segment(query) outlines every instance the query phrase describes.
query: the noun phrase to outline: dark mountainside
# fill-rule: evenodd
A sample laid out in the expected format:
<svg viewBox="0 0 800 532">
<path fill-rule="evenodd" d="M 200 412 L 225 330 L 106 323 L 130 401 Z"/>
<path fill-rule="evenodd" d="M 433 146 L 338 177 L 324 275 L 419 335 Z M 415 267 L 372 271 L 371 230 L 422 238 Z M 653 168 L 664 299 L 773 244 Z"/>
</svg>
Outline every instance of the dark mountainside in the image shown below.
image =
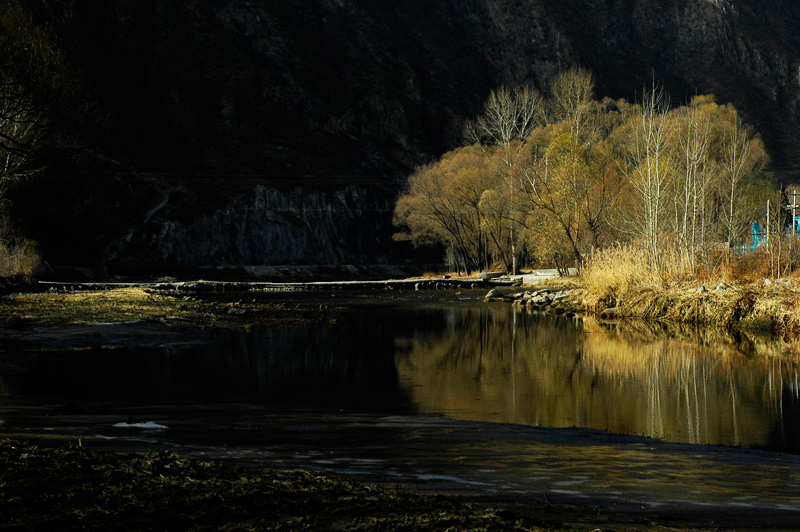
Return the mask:
<svg viewBox="0 0 800 532">
<path fill-rule="evenodd" d="M 15 217 L 51 264 L 92 267 L 97 274 L 159 274 L 211 267 L 298 264 L 396 264 L 419 259 L 416 251 L 391 242 L 393 204 L 411 170 L 460 144 L 463 121 L 477 114 L 490 90 L 501 84 L 530 84 L 544 88 L 558 72 L 580 64 L 594 71 L 600 96 L 633 99 L 654 80 L 666 87 L 676 105 L 695 94 L 714 93 L 720 102 L 732 102 L 762 134 L 773 157 L 773 170 L 784 183 L 793 180 L 800 157 L 800 6 L 792 0 L 737 2 L 726 0 L 494 0 L 367 2 L 356 0 L 192 1 L 120 0 L 26 0 L 37 20 L 53 27 L 69 60 L 80 72 L 94 105 L 91 119 L 52 138 L 50 171 L 14 191 Z"/>
</svg>

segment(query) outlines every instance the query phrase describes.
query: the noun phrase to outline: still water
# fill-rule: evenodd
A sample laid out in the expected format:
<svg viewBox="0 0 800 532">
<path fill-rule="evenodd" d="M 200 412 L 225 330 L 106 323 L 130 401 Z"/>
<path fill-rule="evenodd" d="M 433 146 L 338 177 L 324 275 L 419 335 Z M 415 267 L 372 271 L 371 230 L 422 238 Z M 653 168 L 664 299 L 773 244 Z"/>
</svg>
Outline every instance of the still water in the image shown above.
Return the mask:
<svg viewBox="0 0 800 532">
<path fill-rule="evenodd" d="M 216 333 L 199 344 L 165 343 L 158 347 L 85 348 L 67 351 L 52 348 L 21 359 L 0 373 L 0 406 L 7 408 L 23 401 L 55 404 L 107 401 L 129 404 L 185 405 L 195 402 L 345 410 L 407 416 L 422 414 L 467 421 L 504 423 L 543 427 L 578 427 L 685 443 L 718 444 L 800 453 L 800 365 L 791 353 L 798 347 L 775 339 L 735 336 L 716 330 L 670 330 L 642 324 L 604 324 L 591 320 L 513 310 L 509 304 L 483 304 L 476 294 L 446 293 L 418 301 L 410 294 L 396 301 L 352 299 L 329 319 L 300 327 Z"/>
</svg>

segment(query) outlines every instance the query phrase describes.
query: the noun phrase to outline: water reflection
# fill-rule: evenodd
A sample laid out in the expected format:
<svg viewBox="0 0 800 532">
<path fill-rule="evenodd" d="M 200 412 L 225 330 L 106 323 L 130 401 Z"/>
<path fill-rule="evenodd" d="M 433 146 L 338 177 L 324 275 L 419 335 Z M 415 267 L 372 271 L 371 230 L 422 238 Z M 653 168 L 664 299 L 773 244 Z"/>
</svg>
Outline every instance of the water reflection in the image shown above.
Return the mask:
<svg viewBox="0 0 800 532">
<path fill-rule="evenodd" d="M 392 354 L 392 335 L 373 323 L 368 328 L 362 327 L 363 319 L 348 319 L 336 324 L 326 322 L 312 326 L 257 330 L 252 332 L 224 331 L 209 339 L 207 345 L 115 348 L 94 348 L 70 351 L 45 351 L 30 357 L 21 370 L 0 374 L 0 395 L 12 401 L 14 397 L 51 397 L 53 401 L 107 400 L 137 402 L 216 401 L 266 402 L 342 408 L 369 405 L 397 411 L 407 403 L 399 387 Z"/>
<path fill-rule="evenodd" d="M 737 445 L 799 451 L 800 435 L 794 425 L 800 411 L 798 362 L 781 356 L 746 355 L 739 349 L 744 341 L 752 351 L 766 349 L 769 342 L 731 337 L 722 331 L 667 331 L 647 327 L 607 328 L 591 320 L 573 320 L 542 314 L 532 314 L 497 308 L 446 311 L 446 327 L 440 332 L 420 332 L 396 339 L 398 373 L 420 411 L 441 413 L 458 418 L 557 427 L 585 427 L 692 443 Z"/>
</svg>

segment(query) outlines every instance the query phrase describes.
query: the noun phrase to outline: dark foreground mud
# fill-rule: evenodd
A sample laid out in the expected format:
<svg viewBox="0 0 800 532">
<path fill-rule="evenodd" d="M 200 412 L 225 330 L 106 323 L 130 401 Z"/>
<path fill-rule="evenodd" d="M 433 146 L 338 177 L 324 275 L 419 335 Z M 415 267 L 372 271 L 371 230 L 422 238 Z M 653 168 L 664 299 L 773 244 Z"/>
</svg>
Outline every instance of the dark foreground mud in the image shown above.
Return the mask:
<svg viewBox="0 0 800 532">
<path fill-rule="evenodd" d="M 104 530 L 127 531 L 162 530 L 496 530 L 521 531 L 564 528 L 561 524 L 540 522 L 529 516 L 517 517 L 511 512 L 437 496 L 422 495 L 359 484 L 340 478 L 299 470 L 244 469 L 213 462 L 181 458 L 172 454 L 123 454 L 90 450 L 82 447 L 54 448 L 3 439 L 0 443 L 0 512 L 5 530 Z"/>
</svg>

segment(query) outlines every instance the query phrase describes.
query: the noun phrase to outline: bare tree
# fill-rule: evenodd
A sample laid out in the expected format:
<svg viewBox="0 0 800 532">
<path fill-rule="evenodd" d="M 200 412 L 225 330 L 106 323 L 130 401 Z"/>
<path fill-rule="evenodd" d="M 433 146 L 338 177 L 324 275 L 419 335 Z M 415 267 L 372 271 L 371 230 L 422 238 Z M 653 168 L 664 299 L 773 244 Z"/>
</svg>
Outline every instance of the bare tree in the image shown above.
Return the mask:
<svg viewBox="0 0 800 532">
<path fill-rule="evenodd" d="M 695 261 L 698 253 L 706 251 L 706 209 L 709 192 L 710 177 L 713 172 L 710 154 L 711 124 L 697 103 L 685 108 L 681 108 L 675 128 L 675 154 L 676 179 L 674 209 L 674 226 L 682 259 L 692 271 L 696 266 Z"/>
<path fill-rule="evenodd" d="M 541 122 L 543 117 L 542 98 L 537 90 L 525 87 L 517 87 L 512 89 L 507 87 L 501 87 L 491 92 L 485 104 L 481 115 L 476 119 L 468 123 L 465 129 L 465 133 L 468 140 L 484 146 L 501 147 L 507 147 L 515 140 L 522 141 L 526 140 L 530 134 Z"/>
<path fill-rule="evenodd" d="M 595 85 L 592 73 L 586 69 L 576 68 L 560 74 L 555 78 L 551 88 L 551 96 L 549 101 L 552 120 L 556 122 L 579 116 L 578 110 L 593 99 Z"/>
<path fill-rule="evenodd" d="M 42 134 L 41 122 L 36 111 L 30 103 L 25 101 L 22 90 L 11 87 L 3 87 L 0 91 L 0 195 L 8 182 L 18 179 L 36 170 L 35 159 L 35 152 L 38 147 Z"/>
<path fill-rule="evenodd" d="M 66 65 L 53 37 L 46 28 L 36 25 L 31 16 L 16 0 L 0 1 L 0 190 L 15 180 L 30 175 L 42 167 L 37 154 L 41 144 L 51 128 L 55 116 L 67 112 L 78 114 L 79 82 Z"/>
<path fill-rule="evenodd" d="M 482 114 L 475 120 L 468 123 L 465 129 L 466 138 L 473 142 L 501 155 L 503 163 L 503 172 L 510 206 L 514 203 L 513 199 L 518 188 L 518 180 L 516 176 L 523 151 L 524 143 L 533 131 L 542 123 L 544 115 L 541 95 L 534 89 L 522 87 L 513 88 L 501 87 L 491 93 L 484 106 Z M 519 222 L 513 211 L 509 211 L 510 250 L 511 262 L 510 267 L 512 274 L 517 274 L 517 241 Z"/>
<path fill-rule="evenodd" d="M 636 232 L 644 238 L 650 264 L 656 270 L 660 268 L 660 250 L 663 218 L 669 190 L 674 175 L 669 158 L 669 123 L 665 118 L 666 101 L 662 90 L 655 88 L 646 93 L 638 115 L 631 126 L 630 137 L 624 149 L 626 163 L 623 167 L 628 181 L 632 186 L 639 200 L 640 214 L 631 220 Z"/>
</svg>

